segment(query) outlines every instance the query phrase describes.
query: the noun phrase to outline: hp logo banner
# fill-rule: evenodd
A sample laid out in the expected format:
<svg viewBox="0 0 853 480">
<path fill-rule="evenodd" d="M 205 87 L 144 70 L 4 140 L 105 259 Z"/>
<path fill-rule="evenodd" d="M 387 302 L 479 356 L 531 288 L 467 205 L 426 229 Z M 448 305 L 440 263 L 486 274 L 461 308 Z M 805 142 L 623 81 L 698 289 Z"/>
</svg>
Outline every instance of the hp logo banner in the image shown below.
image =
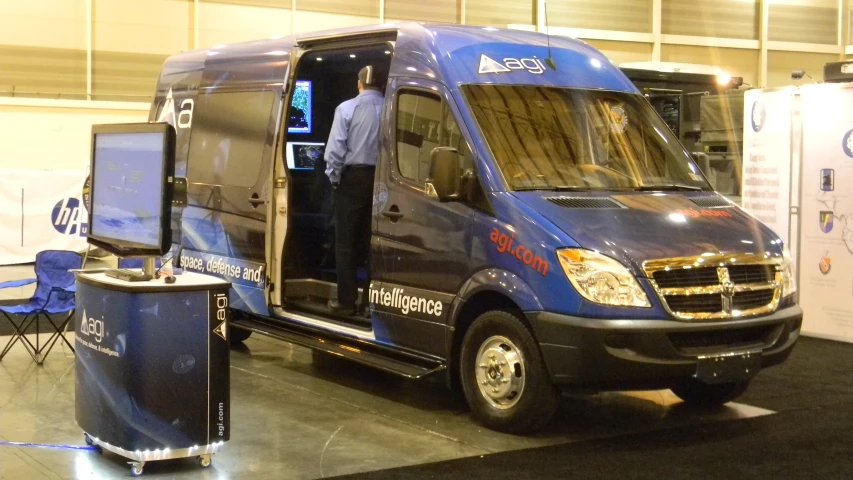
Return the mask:
<svg viewBox="0 0 853 480">
<path fill-rule="evenodd" d="M 55 206 L 52 212 L 51 218 L 53 226 L 59 233 L 66 235 L 78 235 L 82 237 L 86 236 L 88 231 L 87 216 L 86 212 L 81 206 L 80 200 L 73 198 L 66 198 L 59 201 Z"/>
</svg>

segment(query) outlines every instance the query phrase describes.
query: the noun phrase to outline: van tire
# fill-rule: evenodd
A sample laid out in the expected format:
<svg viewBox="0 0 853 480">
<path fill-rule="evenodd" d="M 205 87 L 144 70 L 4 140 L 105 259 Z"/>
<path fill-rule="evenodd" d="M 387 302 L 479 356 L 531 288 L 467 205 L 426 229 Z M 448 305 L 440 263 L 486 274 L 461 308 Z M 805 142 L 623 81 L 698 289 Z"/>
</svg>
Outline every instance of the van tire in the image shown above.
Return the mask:
<svg viewBox="0 0 853 480">
<path fill-rule="evenodd" d="M 232 326 L 229 330 L 229 339 L 230 345 L 235 346 L 241 344 L 251 336 L 252 331 L 240 328 L 236 328 Z"/>
<path fill-rule="evenodd" d="M 501 432 L 519 434 L 534 432 L 542 428 L 551 420 L 559 405 L 559 393 L 551 381 L 535 339 L 530 331 L 516 314 L 501 309 L 481 314 L 471 325 L 463 339 L 460 362 L 460 376 L 464 394 L 475 419 L 488 428 Z"/>
<path fill-rule="evenodd" d="M 709 384 L 703 383 L 693 378 L 688 378 L 680 381 L 675 385 L 671 387 L 671 391 L 688 405 L 703 408 L 710 408 L 717 407 L 734 400 L 742 395 L 747 389 L 750 384 L 750 380 L 738 382 L 718 384 Z"/>
</svg>

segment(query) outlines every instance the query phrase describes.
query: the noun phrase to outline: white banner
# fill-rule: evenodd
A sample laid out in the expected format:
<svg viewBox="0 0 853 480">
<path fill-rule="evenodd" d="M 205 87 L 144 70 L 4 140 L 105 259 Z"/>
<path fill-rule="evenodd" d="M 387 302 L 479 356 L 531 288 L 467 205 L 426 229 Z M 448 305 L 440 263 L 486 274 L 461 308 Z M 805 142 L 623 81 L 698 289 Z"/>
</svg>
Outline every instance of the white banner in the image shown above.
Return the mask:
<svg viewBox="0 0 853 480">
<path fill-rule="evenodd" d="M 768 90 L 750 90 L 745 93 L 744 106 L 744 133 L 742 189 L 742 202 L 743 208 L 773 230 L 789 246 L 791 239 L 789 215 L 791 206 L 792 122 L 795 87 Z"/>
<path fill-rule="evenodd" d="M 853 342 L 853 107 L 853 86 L 834 84 L 805 85 L 801 90 L 803 123 L 801 233 L 800 266 L 800 300 L 805 313 L 803 329 L 804 333 Z"/>
<path fill-rule="evenodd" d="M 86 236 L 88 215 L 81 198 L 83 185 L 88 172 L 11 170 L 0 170 L 0 246 L 0 265 L 34 262 L 36 253 L 45 250 L 62 250 L 81 251 L 87 248 Z"/>
</svg>

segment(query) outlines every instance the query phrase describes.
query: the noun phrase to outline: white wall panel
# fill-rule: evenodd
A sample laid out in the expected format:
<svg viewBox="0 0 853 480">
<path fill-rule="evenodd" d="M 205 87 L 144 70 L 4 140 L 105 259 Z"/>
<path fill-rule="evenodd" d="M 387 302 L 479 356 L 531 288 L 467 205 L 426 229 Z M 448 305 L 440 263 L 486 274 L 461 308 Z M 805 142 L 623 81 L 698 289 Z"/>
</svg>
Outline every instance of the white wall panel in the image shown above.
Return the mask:
<svg viewBox="0 0 853 480">
<path fill-rule="evenodd" d="M 689 63 L 715 66 L 732 75 L 743 77 L 745 83 L 757 86 L 758 76 L 758 60 L 759 54 L 758 50 L 677 45 L 663 45 L 661 51 L 661 62 Z"/>
<path fill-rule="evenodd" d="M 662 33 L 675 35 L 700 36 L 723 38 L 758 39 L 759 5 L 757 0 L 662 0 Z"/>
<path fill-rule="evenodd" d="M 806 77 L 798 81 L 791 79 L 791 72 L 794 70 L 803 69 L 817 81 L 823 81 L 823 67 L 827 63 L 840 61 L 838 55 L 793 52 L 769 51 L 768 54 L 768 87 L 775 87 L 789 85 L 800 85 L 814 82 Z"/>
<path fill-rule="evenodd" d="M 89 165 L 91 125 L 103 123 L 146 122 L 148 115 L 148 111 L 87 109 L 83 108 L 55 108 L 4 106 L 0 105 L 0 131 L 3 139 L 0 143 L 0 169 L 57 170 L 83 170 Z"/>
<path fill-rule="evenodd" d="M 191 2 L 184 0 L 94 0 L 94 50 L 160 54 L 170 54 L 191 49 Z"/>
<path fill-rule="evenodd" d="M 648 33 L 652 31 L 652 0 L 552 0 L 547 2 L 547 13 L 549 24 L 556 27 L 565 27 L 602 30 L 609 30 Z"/>
<path fill-rule="evenodd" d="M 838 11 L 837 4 L 828 6 L 801 6 L 772 3 L 769 7 L 769 19 L 768 40 L 775 41 L 796 42 L 835 45 L 838 41 Z M 822 4 L 827 2 L 814 2 Z"/>
<path fill-rule="evenodd" d="M 647 62 L 652 60 L 652 51 L 653 45 L 649 43 L 627 42 L 600 40 L 584 40 L 588 43 L 606 55 L 614 64 L 618 65 L 622 63 L 635 62 Z"/>
<path fill-rule="evenodd" d="M 458 19 L 458 5 L 457 0 L 431 0 L 427 3 L 422 0 L 385 0 L 385 16 L 389 21 L 400 20 L 419 21 L 449 23 L 457 23 Z"/>
<path fill-rule="evenodd" d="M 534 14 L 534 0 L 466 0 L 466 24 L 500 27 L 505 27 L 510 24 L 535 24 L 536 20 Z"/>
<path fill-rule="evenodd" d="M 295 33 L 303 33 L 331 29 L 367 25 L 371 25 L 379 23 L 379 17 L 368 17 L 325 13 L 309 11 L 303 11 L 297 9 L 295 27 Z"/>
<path fill-rule="evenodd" d="M 0 44 L 7 45 L 29 46 L 55 48 L 86 49 L 86 0 L 28 0 L 24 1 L 4 0 L 0 4 Z"/>
<path fill-rule="evenodd" d="M 217 44 L 223 44 L 262 39 L 275 36 L 289 35 L 291 28 L 291 10 L 284 9 L 211 3 L 199 3 L 199 48 L 207 48 Z"/>
</svg>

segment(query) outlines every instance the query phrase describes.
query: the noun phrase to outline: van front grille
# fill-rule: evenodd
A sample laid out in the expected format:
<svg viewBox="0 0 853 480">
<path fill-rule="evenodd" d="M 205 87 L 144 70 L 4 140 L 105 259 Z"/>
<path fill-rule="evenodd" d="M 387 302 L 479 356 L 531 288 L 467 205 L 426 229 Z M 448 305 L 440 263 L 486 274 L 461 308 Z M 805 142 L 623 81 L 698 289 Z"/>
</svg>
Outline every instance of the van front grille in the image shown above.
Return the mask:
<svg viewBox="0 0 853 480">
<path fill-rule="evenodd" d="M 742 255 L 708 255 L 699 257 L 666 259 L 645 262 L 643 267 L 667 311 L 676 318 L 687 320 L 705 320 L 741 317 L 769 313 L 777 309 L 781 294 L 781 258 L 746 254 Z"/>
</svg>

